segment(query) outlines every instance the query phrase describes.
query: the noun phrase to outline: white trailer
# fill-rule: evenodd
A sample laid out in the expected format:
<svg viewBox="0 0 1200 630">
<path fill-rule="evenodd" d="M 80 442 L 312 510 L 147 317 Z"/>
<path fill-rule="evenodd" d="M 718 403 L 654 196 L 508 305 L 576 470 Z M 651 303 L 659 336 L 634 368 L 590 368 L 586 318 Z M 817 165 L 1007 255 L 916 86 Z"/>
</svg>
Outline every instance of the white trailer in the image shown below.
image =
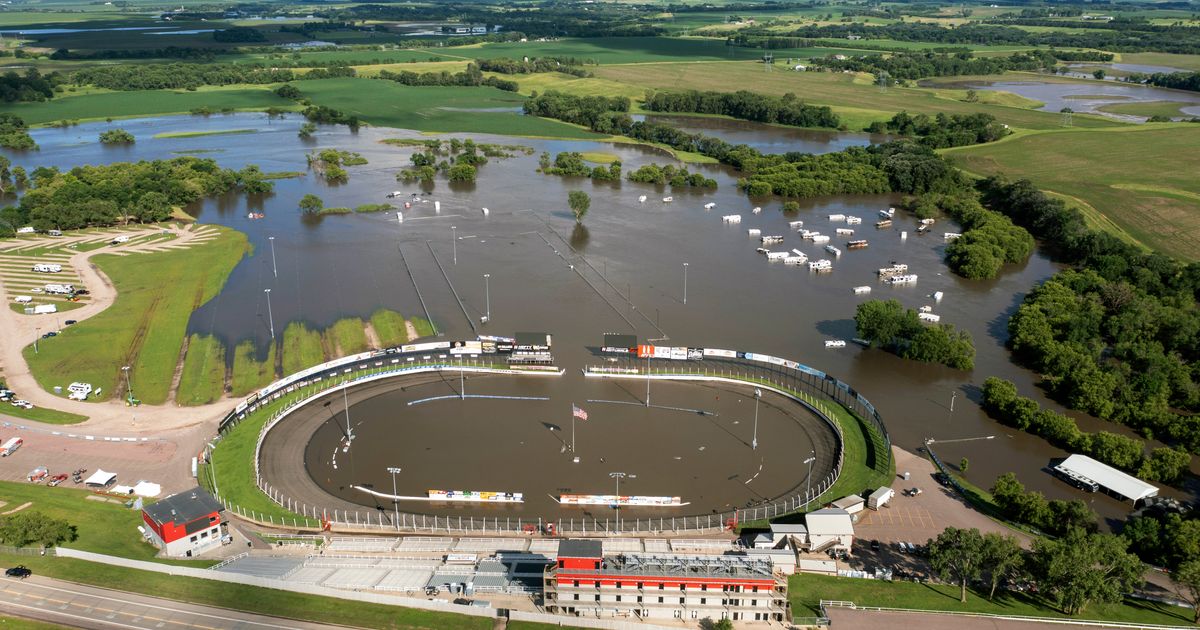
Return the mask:
<svg viewBox="0 0 1200 630">
<path fill-rule="evenodd" d="M 33 314 L 51 314 L 57 312 L 57 306 L 53 304 L 47 304 L 43 305 L 38 305 L 33 308 Z"/>
<path fill-rule="evenodd" d="M 23 444 L 23 439 L 19 437 L 12 437 L 3 444 L 0 448 L 0 457 L 6 457 L 10 455 L 20 448 Z"/>
<path fill-rule="evenodd" d="M 867 502 L 867 506 L 871 509 L 878 510 L 886 505 L 894 496 L 894 490 L 889 487 L 881 487 L 869 495 Z"/>
<path fill-rule="evenodd" d="M 32 266 L 30 271 L 41 273 L 58 273 L 62 271 L 62 266 L 58 264 L 44 264 L 40 263 Z"/>
</svg>

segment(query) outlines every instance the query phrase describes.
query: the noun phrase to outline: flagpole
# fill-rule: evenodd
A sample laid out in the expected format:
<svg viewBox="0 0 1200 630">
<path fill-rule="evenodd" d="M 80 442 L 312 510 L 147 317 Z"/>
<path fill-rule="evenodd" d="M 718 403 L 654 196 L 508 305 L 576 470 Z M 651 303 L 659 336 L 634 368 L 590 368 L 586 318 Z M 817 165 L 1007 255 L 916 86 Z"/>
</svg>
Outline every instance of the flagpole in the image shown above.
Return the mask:
<svg viewBox="0 0 1200 630">
<path fill-rule="evenodd" d="M 576 416 L 574 412 L 574 406 L 572 402 L 572 415 L 571 413 L 572 421 L 572 440 L 571 451 L 574 456 L 575 453 L 575 422 Z"/>
</svg>

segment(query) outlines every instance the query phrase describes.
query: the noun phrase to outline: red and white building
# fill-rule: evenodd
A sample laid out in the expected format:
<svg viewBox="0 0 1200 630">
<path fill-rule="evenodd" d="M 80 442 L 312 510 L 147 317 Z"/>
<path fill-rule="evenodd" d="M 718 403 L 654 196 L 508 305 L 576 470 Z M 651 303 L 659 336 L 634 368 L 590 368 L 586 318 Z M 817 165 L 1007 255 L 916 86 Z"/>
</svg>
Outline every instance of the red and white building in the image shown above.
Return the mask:
<svg viewBox="0 0 1200 630">
<path fill-rule="evenodd" d="M 223 506 L 201 487 L 190 490 L 169 496 L 143 508 L 142 514 L 147 537 L 165 552 L 167 556 L 180 557 L 192 557 L 220 544 L 228 528 L 222 517 Z"/>
<path fill-rule="evenodd" d="M 635 554 L 603 555 L 600 540 L 561 540 L 556 563 L 548 565 L 544 575 L 544 607 L 547 612 L 580 617 L 683 620 L 693 622 L 706 618 L 739 621 L 782 622 L 790 619 L 786 579 L 775 572 L 769 559 L 732 554 L 716 556 L 662 556 Z"/>
</svg>

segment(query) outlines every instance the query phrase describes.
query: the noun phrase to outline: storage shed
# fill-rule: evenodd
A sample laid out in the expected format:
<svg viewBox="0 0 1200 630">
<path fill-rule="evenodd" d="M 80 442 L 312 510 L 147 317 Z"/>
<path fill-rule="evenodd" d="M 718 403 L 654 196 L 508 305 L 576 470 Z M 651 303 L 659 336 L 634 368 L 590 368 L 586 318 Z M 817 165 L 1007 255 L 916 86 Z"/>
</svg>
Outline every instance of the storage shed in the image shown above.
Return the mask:
<svg viewBox="0 0 1200 630">
<path fill-rule="evenodd" d="M 1137 503 L 1158 494 L 1157 487 L 1084 455 L 1072 454 L 1052 469 L 1056 475 L 1074 484 L 1090 484 L 1112 496 Z"/>
</svg>

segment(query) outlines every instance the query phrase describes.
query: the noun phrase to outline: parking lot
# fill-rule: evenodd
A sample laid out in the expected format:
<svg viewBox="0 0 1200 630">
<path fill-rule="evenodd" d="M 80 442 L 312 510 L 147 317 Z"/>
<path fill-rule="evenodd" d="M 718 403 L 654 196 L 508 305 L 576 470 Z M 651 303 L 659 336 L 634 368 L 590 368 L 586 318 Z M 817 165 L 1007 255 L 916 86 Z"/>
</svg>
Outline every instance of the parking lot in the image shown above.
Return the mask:
<svg viewBox="0 0 1200 630">
<path fill-rule="evenodd" d="M 18 430 L 12 427 L 0 426 L 0 441 L 13 437 L 22 437 L 25 443 L 12 455 L 0 459 L 0 480 L 25 482 L 30 471 L 39 466 L 47 467 L 51 476 L 84 468 L 90 473 L 100 468 L 117 474 L 117 483 L 131 485 L 140 480 L 162 483 L 160 469 L 176 453 L 176 444 L 167 441 L 153 440 L 142 442 L 113 442 L 100 439 L 90 440 Z M 66 486 L 75 486 L 68 478 Z"/>
</svg>

